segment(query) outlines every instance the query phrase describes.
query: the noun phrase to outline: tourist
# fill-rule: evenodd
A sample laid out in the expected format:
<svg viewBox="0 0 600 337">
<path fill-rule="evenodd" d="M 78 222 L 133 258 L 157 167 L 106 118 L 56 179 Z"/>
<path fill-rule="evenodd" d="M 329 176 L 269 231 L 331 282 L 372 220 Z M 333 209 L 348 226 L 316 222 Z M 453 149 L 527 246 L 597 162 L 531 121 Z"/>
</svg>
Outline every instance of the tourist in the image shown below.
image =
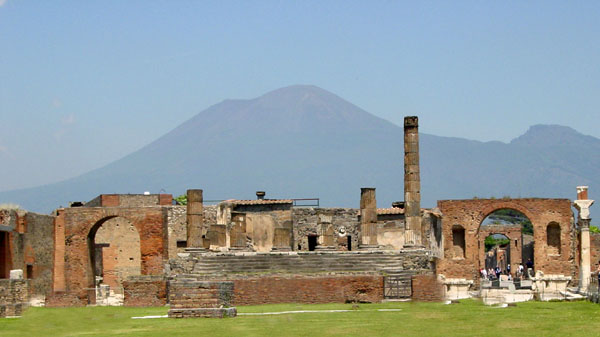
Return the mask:
<svg viewBox="0 0 600 337">
<path fill-rule="evenodd" d="M 524 268 L 524 267 L 522 263 L 520 263 L 518 269 L 518 274 L 521 278 L 523 276 Z"/>
<path fill-rule="evenodd" d="M 533 267 L 534 265 L 531 259 L 532 258 L 529 258 L 526 263 L 526 268 L 525 272 L 526 272 L 528 278 L 532 277 L 533 275 Z"/>
<path fill-rule="evenodd" d="M 598 290 L 600 293 L 600 262 L 599 260 L 598 266 L 596 272 L 597 272 L 598 284 Z"/>
</svg>

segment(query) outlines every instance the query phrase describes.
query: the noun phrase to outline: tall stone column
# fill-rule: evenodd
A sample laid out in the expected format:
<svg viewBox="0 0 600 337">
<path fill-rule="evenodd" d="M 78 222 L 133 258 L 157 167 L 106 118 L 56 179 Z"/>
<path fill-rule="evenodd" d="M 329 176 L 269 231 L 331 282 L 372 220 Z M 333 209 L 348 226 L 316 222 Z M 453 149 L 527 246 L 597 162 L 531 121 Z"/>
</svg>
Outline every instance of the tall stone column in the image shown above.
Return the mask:
<svg viewBox="0 0 600 337">
<path fill-rule="evenodd" d="M 422 246 L 422 240 L 421 235 L 422 229 L 420 208 L 420 179 L 419 150 L 418 117 L 414 116 L 409 116 L 404 118 L 404 189 L 405 211 L 405 247 Z"/>
<path fill-rule="evenodd" d="M 191 189 L 187 191 L 187 248 L 203 248 L 203 242 L 202 233 L 204 224 L 203 209 L 203 189 Z"/>
<path fill-rule="evenodd" d="M 586 292 L 590 284 L 591 270 L 590 239 L 589 227 L 591 220 L 589 211 L 589 207 L 591 207 L 595 200 L 588 200 L 588 186 L 577 186 L 577 200 L 574 201 L 574 206 L 578 211 L 578 225 L 580 232 L 581 243 L 580 260 L 580 289 Z"/>
<path fill-rule="evenodd" d="M 361 236 L 359 248 L 362 249 L 374 249 L 379 248 L 377 240 L 377 216 L 376 201 L 375 188 L 361 188 L 361 192 L 360 209 L 361 215 L 360 230 Z"/>
</svg>

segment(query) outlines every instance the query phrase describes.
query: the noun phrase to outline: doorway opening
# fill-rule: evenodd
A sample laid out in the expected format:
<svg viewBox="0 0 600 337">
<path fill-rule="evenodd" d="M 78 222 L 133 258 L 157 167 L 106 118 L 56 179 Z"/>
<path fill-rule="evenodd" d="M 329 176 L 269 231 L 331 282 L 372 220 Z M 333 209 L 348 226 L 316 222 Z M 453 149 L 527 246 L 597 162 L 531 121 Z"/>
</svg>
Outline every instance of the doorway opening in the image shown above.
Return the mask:
<svg viewBox="0 0 600 337">
<path fill-rule="evenodd" d="M 124 218 L 118 217 L 113 217 L 99 222 L 90 232 L 89 236 L 91 260 L 94 279 L 94 287 L 102 285 L 106 285 L 113 289 L 117 290 L 122 289 L 122 283 L 127 277 L 141 274 L 141 262 L 140 237 L 136 228 L 131 222 Z"/>
<path fill-rule="evenodd" d="M 316 249 L 318 236 L 314 235 L 309 235 L 308 238 L 308 249 L 309 251 L 313 251 Z"/>
<path fill-rule="evenodd" d="M 4 279 L 9 277 L 9 275 L 11 268 L 11 264 L 9 244 L 9 232 L 4 231 L 0 231 L 0 279 Z"/>
</svg>

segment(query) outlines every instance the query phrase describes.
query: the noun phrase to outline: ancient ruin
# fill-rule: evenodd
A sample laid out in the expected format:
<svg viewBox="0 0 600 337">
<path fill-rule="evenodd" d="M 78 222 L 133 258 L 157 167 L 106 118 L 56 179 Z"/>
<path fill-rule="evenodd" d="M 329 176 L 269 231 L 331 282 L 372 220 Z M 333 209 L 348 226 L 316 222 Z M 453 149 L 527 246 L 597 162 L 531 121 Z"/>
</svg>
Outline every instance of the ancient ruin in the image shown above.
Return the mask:
<svg viewBox="0 0 600 337">
<path fill-rule="evenodd" d="M 268 199 L 265 191 L 258 191 L 254 200 L 224 200 L 215 205 L 204 204 L 202 189 L 187 190 L 187 205 L 177 205 L 170 194 L 104 194 L 86 203 L 73 203 L 70 207 L 57 209 L 51 216 L 16 210 L 0 210 L 0 316 L 18 316 L 27 305 L 68 306 L 99 305 L 150 306 L 170 304 L 169 317 L 214 317 L 235 316 L 235 305 L 271 303 L 378 302 L 387 299 L 408 299 L 426 301 L 481 296 L 489 303 L 511 302 L 536 298 L 544 300 L 585 294 L 598 284 L 591 267 L 600 257 L 600 236 L 590 233 L 590 207 L 594 201 L 587 198 L 587 187 L 577 187 L 577 200 L 528 198 L 441 200 L 434 209 L 421 209 L 418 127 L 418 117 L 406 117 L 404 125 L 404 200 L 378 209 L 375 187 L 357 188 L 357 208 L 296 207 L 294 199 Z M 520 275 L 518 283 L 506 278 L 517 276 L 517 266 L 524 264 L 524 234 L 521 225 L 486 225 L 483 220 L 494 212 L 505 209 L 518 211 L 532 223 L 532 264 L 527 277 Z M 490 253 L 506 273 L 492 282 L 480 274 Z M 485 239 L 493 235 L 506 237 L 504 247 L 496 246 L 493 255 L 486 250 Z M 578 209 L 576 222 L 571 206 Z"/>
</svg>

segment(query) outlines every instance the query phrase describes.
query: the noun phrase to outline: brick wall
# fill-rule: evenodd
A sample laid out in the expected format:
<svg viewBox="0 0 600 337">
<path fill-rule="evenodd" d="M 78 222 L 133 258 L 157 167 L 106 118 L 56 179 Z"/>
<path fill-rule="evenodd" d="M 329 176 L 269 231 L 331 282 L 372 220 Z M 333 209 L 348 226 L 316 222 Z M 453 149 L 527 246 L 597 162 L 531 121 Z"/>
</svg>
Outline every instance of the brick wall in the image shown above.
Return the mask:
<svg viewBox="0 0 600 337">
<path fill-rule="evenodd" d="M 380 302 L 383 298 L 383 276 L 325 276 L 321 277 L 299 276 L 272 276 L 268 277 L 233 280 L 234 284 L 234 305 L 250 305 L 274 303 L 325 303 L 336 302 L 340 303 L 349 302 Z"/>
<path fill-rule="evenodd" d="M 123 282 L 124 294 L 124 306 L 140 307 L 153 306 L 162 306 L 166 304 L 167 300 L 167 284 L 163 277 L 141 276 L 136 277 L 131 277 Z"/>
<path fill-rule="evenodd" d="M 27 305 L 28 299 L 27 280 L 22 280 L 0 279 L 0 317 L 15 316 L 20 316 Z"/>
<path fill-rule="evenodd" d="M 527 199 L 481 199 L 459 200 L 446 200 L 438 201 L 438 206 L 443 215 L 442 219 L 444 246 L 444 257 L 438 265 L 438 272 L 449 278 L 463 278 L 474 280 L 478 278 L 478 269 L 483 263 L 480 259 L 484 237 L 479 237 L 480 226 L 483 220 L 494 211 L 500 209 L 512 209 L 523 213 L 532 223 L 534 231 L 534 269 L 542 271 L 546 274 L 561 274 L 574 277 L 575 283 L 577 270 L 573 262 L 576 254 L 576 240 L 573 223 L 573 214 L 571 208 L 571 202 L 567 199 L 553 199 L 529 198 Z M 453 257 L 452 250 L 452 226 L 460 226 L 465 229 L 466 252 L 464 257 Z M 561 229 L 560 240 L 561 244 L 560 255 L 549 253 L 547 242 L 547 226 L 552 222 L 558 223 Z"/>
<path fill-rule="evenodd" d="M 54 242 L 53 238 L 54 232 L 54 216 L 38 214 L 21 210 L 3 211 L 4 224 L 11 231 L 0 233 L 6 235 L 8 247 L 0 247 L 0 249 L 6 249 L 4 253 L 9 261 L 6 265 L 6 269 L 0 274 L 0 278 L 8 278 L 9 269 L 20 269 L 24 271 L 24 278 L 31 280 L 28 287 L 28 291 L 32 294 L 41 295 L 46 295 L 51 292 L 52 282 L 52 277 Z"/>
<path fill-rule="evenodd" d="M 443 297 L 443 285 L 437 279 L 436 274 L 418 274 L 412 276 L 412 301 L 433 302 L 438 302 L 442 301 Z"/>
<path fill-rule="evenodd" d="M 218 281 L 177 280 L 170 282 L 169 291 L 170 309 L 168 313 L 169 317 L 176 318 L 199 317 L 214 317 L 235 316 L 236 312 L 235 308 L 231 308 L 233 295 L 234 282 Z"/>
<path fill-rule="evenodd" d="M 141 207 L 162 205 L 165 206 L 172 205 L 172 194 L 151 194 L 147 195 L 141 194 L 103 194 L 85 203 L 85 207 Z"/>
<path fill-rule="evenodd" d="M 87 289 L 94 287 L 94 277 L 90 258 L 88 236 L 95 235 L 94 231 L 106 221 L 118 217 L 122 217 L 134 225 L 140 237 L 141 275 L 164 275 L 164 261 L 168 257 L 167 246 L 167 208 L 155 206 L 151 207 L 128 208 L 122 207 L 92 208 L 84 207 L 66 208 L 60 217 L 64 224 L 64 234 L 57 232 L 56 240 L 65 242 L 63 257 L 59 253 L 54 259 L 65 260 L 65 265 L 55 264 L 54 273 L 54 291 L 66 291 L 79 299 L 81 305 L 86 305 L 90 299 L 90 295 Z M 60 299 L 67 299 L 71 303 L 72 296 L 66 295 L 52 299 L 54 305 L 61 305 Z"/>
</svg>

